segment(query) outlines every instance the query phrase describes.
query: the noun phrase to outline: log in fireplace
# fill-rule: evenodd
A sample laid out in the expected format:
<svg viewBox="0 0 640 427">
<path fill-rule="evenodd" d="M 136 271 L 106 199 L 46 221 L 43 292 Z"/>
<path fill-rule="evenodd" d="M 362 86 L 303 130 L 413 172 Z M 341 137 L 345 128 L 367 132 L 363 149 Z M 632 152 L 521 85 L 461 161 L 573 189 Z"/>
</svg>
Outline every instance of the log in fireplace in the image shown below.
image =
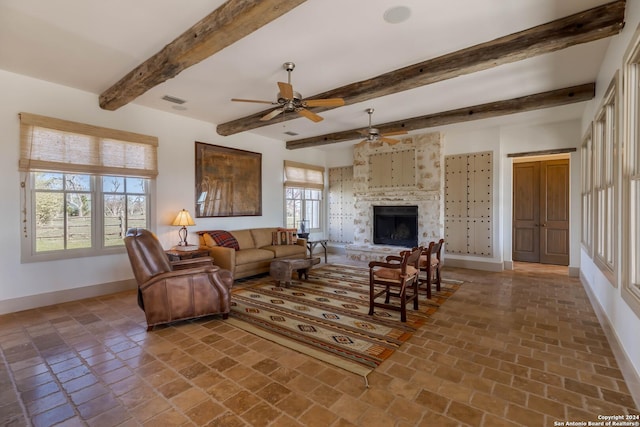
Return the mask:
<svg viewBox="0 0 640 427">
<path fill-rule="evenodd" d="M 373 226 L 373 240 L 374 244 L 379 244 L 408 247 L 413 247 L 417 246 L 418 240 L 418 206 L 373 206 L 373 213 L 374 217 Z"/>
</svg>

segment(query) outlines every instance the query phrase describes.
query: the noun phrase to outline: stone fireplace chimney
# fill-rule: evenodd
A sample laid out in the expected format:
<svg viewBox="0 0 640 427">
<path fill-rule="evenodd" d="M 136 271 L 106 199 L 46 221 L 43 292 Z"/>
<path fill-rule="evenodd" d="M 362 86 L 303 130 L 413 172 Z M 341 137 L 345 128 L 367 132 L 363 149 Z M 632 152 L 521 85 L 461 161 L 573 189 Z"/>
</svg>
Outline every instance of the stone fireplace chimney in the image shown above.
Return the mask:
<svg viewBox="0 0 640 427">
<path fill-rule="evenodd" d="M 361 261 L 382 260 L 388 255 L 397 254 L 404 248 L 393 245 L 375 244 L 373 240 L 373 206 L 418 206 L 418 245 L 427 245 L 432 240 L 437 240 L 444 235 L 443 188 L 443 158 L 440 132 L 418 135 L 413 135 L 402 139 L 399 143 L 392 145 L 381 142 L 365 142 L 355 147 L 354 152 L 354 235 L 353 244 L 345 246 L 348 258 Z"/>
</svg>

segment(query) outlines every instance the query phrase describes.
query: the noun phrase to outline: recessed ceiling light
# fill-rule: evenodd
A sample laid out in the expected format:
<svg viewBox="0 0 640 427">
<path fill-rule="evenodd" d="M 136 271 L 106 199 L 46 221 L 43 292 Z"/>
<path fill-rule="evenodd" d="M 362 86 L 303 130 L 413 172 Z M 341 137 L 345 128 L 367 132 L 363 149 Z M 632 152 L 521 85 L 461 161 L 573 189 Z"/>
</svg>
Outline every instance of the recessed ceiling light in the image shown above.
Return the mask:
<svg viewBox="0 0 640 427">
<path fill-rule="evenodd" d="M 394 24 L 403 22 L 409 19 L 411 15 L 411 8 L 404 6 L 396 6 L 388 9 L 384 12 L 383 17 L 386 22 Z"/>
</svg>

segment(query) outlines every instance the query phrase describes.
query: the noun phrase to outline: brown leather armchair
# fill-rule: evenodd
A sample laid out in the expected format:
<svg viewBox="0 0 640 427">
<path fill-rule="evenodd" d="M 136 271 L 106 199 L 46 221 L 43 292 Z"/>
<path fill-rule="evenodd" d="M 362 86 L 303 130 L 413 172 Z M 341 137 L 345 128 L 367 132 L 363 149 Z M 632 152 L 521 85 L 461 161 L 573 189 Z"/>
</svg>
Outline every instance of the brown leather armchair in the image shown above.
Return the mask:
<svg viewBox="0 0 640 427">
<path fill-rule="evenodd" d="M 222 313 L 223 320 L 227 318 L 231 307 L 230 292 L 233 282 L 233 278 L 230 272 L 213 265 L 209 257 L 170 262 L 155 235 L 146 229 L 130 228 L 124 240 L 129 258 L 138 286 L 138 304 L 145 313 L 148 331 L 156 325 Z"/>
</svg>

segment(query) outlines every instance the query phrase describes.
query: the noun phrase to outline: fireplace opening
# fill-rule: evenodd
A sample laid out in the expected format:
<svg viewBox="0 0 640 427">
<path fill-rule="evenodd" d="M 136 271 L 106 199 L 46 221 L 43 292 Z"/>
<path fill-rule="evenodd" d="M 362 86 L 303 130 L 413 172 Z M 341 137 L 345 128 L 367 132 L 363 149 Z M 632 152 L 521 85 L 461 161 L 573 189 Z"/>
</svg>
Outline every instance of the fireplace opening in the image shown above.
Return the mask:
<svg viewBox="0 0 640 427">
<path fill-rule="evenodd" d="M 381 244 L 408 247 L 413 247 L 417 246 L 418 240 L 418 206 L 373 206 L 374 221 L 373 222 L 373 240 L 374 244 Z"/>
</svg>

